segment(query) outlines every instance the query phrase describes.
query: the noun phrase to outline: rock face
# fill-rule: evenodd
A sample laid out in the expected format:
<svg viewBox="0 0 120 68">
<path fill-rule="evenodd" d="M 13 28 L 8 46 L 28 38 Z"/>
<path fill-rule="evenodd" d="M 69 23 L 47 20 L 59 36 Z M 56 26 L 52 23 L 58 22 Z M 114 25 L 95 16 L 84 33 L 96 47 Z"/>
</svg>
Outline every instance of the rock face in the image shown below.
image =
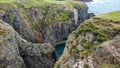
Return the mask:
<svg viewBox="0 0 120 68">
<path fill-rule="evenodd" d="M 36 38 L 37 39 L 35 36 L 34 32 L 31 30 L 30 25 L 24 18 L 22 14 L 23 13 L 19 11 L 21 10 L 10 10 L 6 12 L 5 13 L 2 17 L 2 20 L 8 23 L 12 26 L 13 26 L 16 31 L 23 37 L 21 38 L 27 39 L 29 41 L 33 42 L 37 42 Z"/>
<path fill-rule="evenodd" d="M 21 37 L 10 25 L 6 23 L 1 20 L 0 21 L 0 68 L 51 68 L 53 67 L 54 61 L 52 57 L 53 51 L 54 53 L 54 48 L 48 43 L 40 44 L 36 44 L 29 42 L 28 43 L 25 39 L 21 38 Z M 23 59 L 24 56 L 24 61 Z"/>
<path fill-rule="evenodd" d="M 101 16 L 94 17 L 89 20 L 88 20 L 83 23 L 74 31 L 69 35 L 64 52 L 62 56 L 60 58 L 56 63 L 54 67 L 55 68 L 111 68 L 109 67 L 115 68 L 119 68 L 120 66 L 120 48 L 120 21 L 115 21 L 117 20 L 113 19 L 114 18 L 109 19 L 108 18 L 106 14 L 105 17 L 99 17 Z M 113 17 L 115 18 L 116 16 Z M 110 16 L 108 17 L 110 18 Z"/>
<path fill-rule="evenodd" d="M 26 68 L 26 67 L 22 58 L 20 55 L 18 47 L 18 42 L 16 40 L 16 36 L 15 38 L 16 33 L 13 31 L 11 31 L 11 27 L 7 24 L 2 22 L 1 20 L 0 22 L 0 68 Z"/>
<path fill-rule="evenodd" d="M 120 42 L 120 37 L 119 37 L 117 38 L 116 38 L 112 40 L 105 42 L 104 43 L 100 45 L 101 46 L 97 48 L 95 52 L 94 51 L 92 56 L 90 56 L 84 60 L 78 61 L 76 62 L 78 63 L 74 63 L 76 64 L 71 67 L 75 68 L 77 67 L 80 68 L 87 68 L 85 67 L 90 68 L 111 68 L 109 67 L 115 68 L 119 68 L 120 66 L 120 51 L 119 53 L 120 49 L 120 45 L 119 47 L 120 43 L 119 40 Z"/>
<path fill-rule="evenodd" d="M 53 68 L 54 62 L 54 49 L 52 44 L 53 44 L 66 40 L 68 35 L 74 30 L 75 30 L 80 23 L 86 20 L 91 17 L 91 16 L 92 15 L 87 12 L 88 10 L 87 6 L 83 3 L 79 2 L 80 3 L 70 3 L 62 4 L 46 3 L 43 5 L 29 7 L 25 7 L 25 5 L 31 5 L 28 3 L 24 4 L 26 0 L 17 0 L 17 2 L 5 3 L 4 2 L 0 3 L 0 6 L 4 6 L 2 7 L 0 7 L 0 20 L 1 18 L 0 25 L 0 51 L 0 68 Z M 41 43 L 42 44 L 37 44 L 37 43 Z"/>
<path fill-rule="evenodd" d="M 80 5 L 75 6 L 71 6 L 62 4 L 59 5 L 55 4 L 47 4 L 43 6 L 29 8 L 25 8 L 21 7 L 23 8 L 20 7 L 16 9 L 6 10 L 8 11 L 1 10 L 5 12 L 4 13 L 1 18 L 2 18 L 2 20 L 8 23 L 13 26 L 16 31 L 20 34 L 22 38 L 26 39 L 27 41 L 37 43 L 37 42 L 48 43 L 56 43 L 66 40 L 68 35 L 74 30 L 75 30 L 80 23 L 90 18 L 92 15 L 87 12 L 88 10 L 87 6 L 83 3 L 80 2 Z M 43 40 L 39 41 L 38 40 L 39 36 L 41 33 L 42 38 L 41 39 Z"/>
</svg>

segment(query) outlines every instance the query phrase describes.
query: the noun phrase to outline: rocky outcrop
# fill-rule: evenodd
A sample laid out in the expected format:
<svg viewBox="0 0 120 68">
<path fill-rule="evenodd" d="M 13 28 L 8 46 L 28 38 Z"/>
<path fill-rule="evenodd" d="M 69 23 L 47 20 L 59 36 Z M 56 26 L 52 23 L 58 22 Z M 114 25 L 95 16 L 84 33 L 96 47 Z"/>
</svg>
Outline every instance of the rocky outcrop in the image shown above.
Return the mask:
<svg viewBox="0 0 120 68">
<path fill-rule="evenodd" d="M 104 43 L 100 45 L 101 46 L 97 48 L 95 52 L 94 52 L 92 56 L 90 56 L 84 60 L 79 61 L 76 63 L 74 63 L 76 64 L 71 67 L 75 68 L 77 67 L 80 68 L 87 68 L 85 67 L 92 68 L 101 68 L 99 67 L 104 68 L 111 68 L 109 67 L 115 68 L 119 68 L 120 64 L 120 55 L 119 50 L 120 52 L 120 45 L 119 47 L 120 43 L 119 40 L 120 42 L 120 37 L 119 37 L 117 38 L 116 38 L 112 40 L 105 42 Z"/>
<path fill-rule="evenodd" d="M 16 31 L 22 36 L 22 38 L 29 40 L 27 41 L 37 42 L 37 40 L 35 39 L 37 39 L 33 31 L 31 30 L 30 23 L 27 22 L 24 18 L 22 12 L 19 11 L 21 10 L 9 10 L 6 12 L 5 13 L 2 17 L 2 20 L 8 23 L 12 26 L 13 26 Z"/>
<path fill-rule="evenodd" d="M 83 23 L 74 31 L 69 35 L 64 52 L 63 53 L 63 54 L 56 63 L 54 67 L 55 68 L 108 68 L 112 67 L 115 68 L 119 68 L 120 66 L 120 60 L 119 62 L 120 56 L 119 50 L 120 44 L 119 40 L 120 42 L 120 23 L 119 19 L 115 19 L 116 16 L 115 15 L 113 20 L 113 16 L 108 15 L 108 17 L 106 13 L 106 15 L 94 17 L 89 20 L 88 20 Z"/>
<path fill-rule="evenodd" d="M 26 67 L 22 58 L 20 55 L 18 47 L 18 41 L 17 43 L 15 35 L 17 33 L 13 33 L 15 32 L 10 30 L 11 28 L 11 26 L 10 28 L 8 24 L 4 23 L 1 21 L 0 22 L 0 68 L 26 68 Z"/>
<path fill-rule="evenodd" d="M 54 60 L 52 57 L 53 57 L 54 48 L 50 45 L 52 44 L 47 43 L 41 44 L 36 44 L 29 42 L 22 38 L 21 37 L 10 25 L 6 23 L 1 20 L 0 21 L 0 68 L 53 68 Z"/>
<path fill-rule="evenodd" d="M 80 23 L 90 18 L 92 15 L 87 12 L 88 10 L 87 6 L 83 3 L 80 2 L 76 4 L 76 3 L 73 2 L 74 5 L 71 4 L 71 6 L 67 4 L 46 4 L 43 6 L 27 8 L 19 6 L 15 9 L 11 9 L 6 11 L 7 10 L 0 10 L 4 12 L 5 13 L 1 16 L 2 20 L 8 23 L 13 26 L 16 31 L 20 34 L 22 38 L 26 39 L 27 41 L 37 43 L 37 42 L 48 43 L 57 43 L 66 40 L 68 35 L 74 30 L 75 30 Z M 40 42 L 38 39 L 38 38 L 41 33 L 42 37 Z"/>
</svg>

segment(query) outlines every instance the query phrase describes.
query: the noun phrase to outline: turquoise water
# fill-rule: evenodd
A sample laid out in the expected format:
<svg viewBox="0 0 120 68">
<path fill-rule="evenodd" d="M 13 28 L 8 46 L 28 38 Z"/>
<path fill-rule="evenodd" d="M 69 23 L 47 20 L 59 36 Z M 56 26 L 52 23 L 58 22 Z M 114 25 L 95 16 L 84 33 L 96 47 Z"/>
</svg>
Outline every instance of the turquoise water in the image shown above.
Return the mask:
<svg viewBox="0 0 120 68">
<path fill-rule="evenodd" d="M 62 54 L 64 50 L 65 46 L 65 42 L 60 44 L 59 44 L 55 46 L 55 54 L 57 58 L 58 59 Z"/>
<path fill-rule="evenodd" d="M 91 12 L 95 14 L 96 15 L 102 14 L 114 11 L 116 11 L 120 10 L 120 0 L 93 0 L 93 2 L 86 2 L 86 4 L 87 4 L 89 8 L 89 12 Z"/>
</svg>

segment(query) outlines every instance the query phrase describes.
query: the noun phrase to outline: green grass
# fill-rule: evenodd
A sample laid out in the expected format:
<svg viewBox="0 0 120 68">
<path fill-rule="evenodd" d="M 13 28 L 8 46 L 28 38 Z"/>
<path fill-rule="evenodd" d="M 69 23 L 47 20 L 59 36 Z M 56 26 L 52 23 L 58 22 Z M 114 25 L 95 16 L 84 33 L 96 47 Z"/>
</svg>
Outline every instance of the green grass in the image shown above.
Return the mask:
<svg viewBox="0 0 120 68">
<path fill-rule="evenodd" d="M 0 2 L 15 2 L 17 0 L 0 0 Z"/>
<path fill-rule="evenodd" d="M 0 0 L 0 3 L 3 3 L 8 4 L 6 3 L 12 4 L 15 6 L 20 6 L 17 4 L 13 4 L 16 3 L 16 2 L 22 5 L 26 8 L 29 8 L 33 6 L 40 6 L 46 4 L 61 4 L 68 5 L 76 7 L 76 6 L 79 7 L 77 6 L 82 7 L 83 7 L 83 3 L 70 0 L 61 1 L 53 0 L 31 0 L 27 1 L 29 0 L 24 0 L 20 2 L 18 2 L 15 0 Z"/>
<path fill-rule="evenodd" d="M 69 0 L 62 1 L 50 0 L 28 0 L 30 1 L 25 0 L 21 3 L 25 4 L 23 5 L 28 8 L 32 6 L 38 6 L 46 4 L 60 4 L 67 5 L 74 6 L 77 7 L 75 6 L 83 7 L 83 3 L 79 2 L 77 2 Z"/>
<path fill-rule="evenodd" d="M 65 12 L 60 12 L 57 16 L 57 20 L 60 21 L 67 21 L 69 18 L 69 14 L 71 13 Z"/>
<path fill-rule="evenodd" d="M 118 21 L 120 21 L 120 11 L 116 11 L 118 12 L 112 12 L 98 16 L 99 17 L 101 17 L 107 19 Z"/>
</svg>

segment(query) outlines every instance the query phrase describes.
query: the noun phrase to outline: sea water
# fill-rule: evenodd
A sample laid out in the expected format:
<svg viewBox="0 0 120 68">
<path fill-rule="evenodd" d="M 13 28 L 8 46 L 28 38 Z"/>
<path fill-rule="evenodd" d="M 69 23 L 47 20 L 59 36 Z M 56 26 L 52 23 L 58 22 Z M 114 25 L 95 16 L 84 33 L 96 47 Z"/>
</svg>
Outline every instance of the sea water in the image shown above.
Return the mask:
<svg viewBox="0 0 120 68">
<path fill-rule="evenodd" d="M 109 12 L 116 11 L 120 10 L 120 0 L 94 0 L 90 2 L 86 2 L 87 6 L 88 6 L 89 10 L 90 13 L 94 13 L 96 15 L 107 13 Z"/>
</svg>

